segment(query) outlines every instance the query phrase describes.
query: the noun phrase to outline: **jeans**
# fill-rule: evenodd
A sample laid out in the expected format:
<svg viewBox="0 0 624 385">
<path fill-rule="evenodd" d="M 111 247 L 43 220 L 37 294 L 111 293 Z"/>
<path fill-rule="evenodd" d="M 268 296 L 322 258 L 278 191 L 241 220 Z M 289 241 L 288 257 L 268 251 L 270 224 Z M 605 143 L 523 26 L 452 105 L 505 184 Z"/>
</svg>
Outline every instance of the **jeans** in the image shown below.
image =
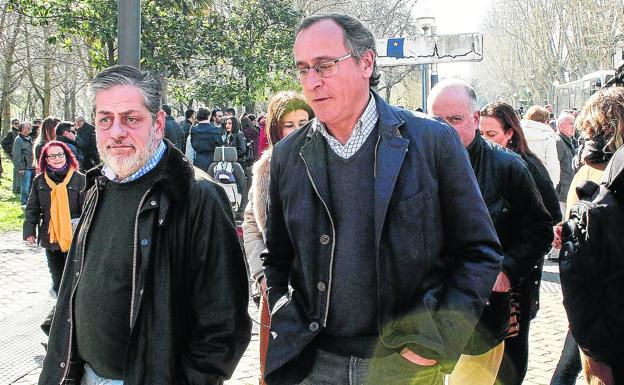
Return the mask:
<svg viewBox="0 0 624 385">
<path fill-rule="evenodd" d="M 123 381 L 119 380 L 115 380 L 107 379 L 100 377 L 94 372 L 88 364 L 85 364 L 84 370 L 84 374 L 81 381 L 81 385 L 123 385 Z"/>
<path fill-rule="evenodd" d="M 560 358 L 555 370 L 551 379 L 550 385 L 575 385 L 578 374 L 581 370 L 581 360 L 578 346 L 575 341 L 570 331 L 568 331 Z"/>
<path fill-rule="evenodd" d="M 34 169 L 25 169 L 23 174 L 20 177 L 20 201 L 22 206 L 26 205 L 30 191 L 32 179 L 33 179 Z"/>
<path fill-rule="evenodd" d="M 366 359 L 353 356 L 343 356 L 318 349 L 313 353 L 314 357 L 310 371 L 302 381 L 277 381 L 284 384 L 299 385 L 386 385 L 390 384 L 413 385 L 442 385 L 444 381 L 444 375 L 440 370 L 438 365 L 432 366 L 420 366 L 407 361 L 397 352 L 384 357 L 378 357 L 370 359 Z"/>
</svg>

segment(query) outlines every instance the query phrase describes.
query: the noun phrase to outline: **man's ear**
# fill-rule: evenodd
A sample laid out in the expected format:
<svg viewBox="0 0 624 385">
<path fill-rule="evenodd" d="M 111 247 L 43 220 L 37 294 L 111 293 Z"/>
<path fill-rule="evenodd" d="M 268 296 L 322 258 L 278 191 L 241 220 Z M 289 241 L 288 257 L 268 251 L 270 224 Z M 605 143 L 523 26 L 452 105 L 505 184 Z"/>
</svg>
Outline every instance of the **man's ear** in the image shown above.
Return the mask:
<svg viewBox="0 0 624 385">
<path fill-rule="evenodd" d="M 363 72 L 365 78 L 370 79 L 373 73 L 375 61 L 375 53 L 369 49 L 362 56 L 359 61 L 359 64 Z"/>
<path fill-rule="evenodd" d="M 157 135 L 161 138 L 165 137 L 164 136 L 165 119 L 166 115 L 164 111 L 162 109 L 157 113 L 155 121 L 155 127 Z"/>
</svg>

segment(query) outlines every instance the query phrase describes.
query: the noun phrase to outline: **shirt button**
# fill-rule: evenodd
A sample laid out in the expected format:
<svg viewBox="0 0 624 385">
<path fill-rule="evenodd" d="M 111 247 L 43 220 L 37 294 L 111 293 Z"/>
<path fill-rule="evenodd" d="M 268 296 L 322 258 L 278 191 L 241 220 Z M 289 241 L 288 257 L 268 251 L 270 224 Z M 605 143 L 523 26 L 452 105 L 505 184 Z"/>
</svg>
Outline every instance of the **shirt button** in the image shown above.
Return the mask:
<svg viewBox="0 0 624 385">
<path fill-rule="evenodd" d="M 320 237 L 320 241 L 322 245 L 328 245 L 330 242 L 330 237 L 328 235 L 324 234 Z"/>
<path fill-rule="evenodd" d="M 326 289 L 326 284 L 323 282 L 318 282 L 317 287 L 318 290 L 322 292 L 324 292 Z"/>
<path fill-rule="evenodd" d="M 309 326 L 310 331 L 315 332 L 319 329 L 319 324 L 316 322 L 311 322 Z"/>
<path fill-rule="evenodd" d="M 145 245 L 146 247 L 149 243 L 148 239 L 145 239 L 141 240 L 141 245 L 145 247 Z"/>
</svg>

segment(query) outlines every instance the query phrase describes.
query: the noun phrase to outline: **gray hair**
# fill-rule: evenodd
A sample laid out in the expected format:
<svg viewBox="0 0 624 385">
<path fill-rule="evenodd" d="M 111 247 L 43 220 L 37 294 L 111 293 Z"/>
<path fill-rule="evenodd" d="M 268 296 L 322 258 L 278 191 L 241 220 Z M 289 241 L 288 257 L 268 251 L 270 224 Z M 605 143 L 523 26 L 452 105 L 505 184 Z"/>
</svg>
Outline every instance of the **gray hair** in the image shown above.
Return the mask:
<svg viewBox="0 0 624 385">
<path fill-rule="evenodd" d="M 557 120 L 557 128 L 561 122 L 568 118 L 572 119 L 572 123 L 574 123 L 575 119 L 573 114 L 568 111 L 562 111 L 558 117 Z"/>
<path fill-rule="evenodd" d="M 129 85 L 137 88 L 144 98 L 144 103 L 146 107 L 150 112 L 153 120 L 155 120 L 158 113 L 161 109 L 162 103 L 162 87 L 161 83 L 154 75 L 147 71 L 142 71 L 136 68 L 125 65 L 116 65 L 105 69 L 94 78 L 90 86 L 90 96 L 95 107 L 95 97 L 98 92 L 111 89 L 112 87 L 120 85 Z"/>
<path fill-rule="evenodd" d="M 28 121 L 23 121 L 25 122 L 21 122 L 18 126 L 18 131 L 20 132 L 26 127 L 32 128 L 32 124 Z"/>
<path fill-rule="evenodd" d="M 472 85 L 464 80 L 460 79 L 444 79 L 437 83 L 431 90 L 428 99 L 428 110 L 431 111 L 431 104 L 434 98 L 441 92 L 449 88 L 459 88 L 464 89 L 469 100 L 470 105 L 472 112 L 479 111 L 479 107 L 477 101 L 476 93 Z"/>
<path fill-rule="evenodd" d="M 325 15 L 316 15 L 308 17 L 302 21 L 297 31 L 297 34 L 317 23 L 324 20 L 329 20 L 335 22 L 343 31 L 344 40 L 343 41 L 345 46 L 354 59 L 358 62 L 368 50 L 373 51 L 376 59 L 377 55 L 376 46 L 374 37 L 370 30 L 366 28 L 362 22 L 348 15 L 342 14 L 327 14 Z M 369 81 L 370 88 L 378 85 L 380 80 L 380 74 L 375 60 L 374 59 L 373 72 Z"/>
</svg>

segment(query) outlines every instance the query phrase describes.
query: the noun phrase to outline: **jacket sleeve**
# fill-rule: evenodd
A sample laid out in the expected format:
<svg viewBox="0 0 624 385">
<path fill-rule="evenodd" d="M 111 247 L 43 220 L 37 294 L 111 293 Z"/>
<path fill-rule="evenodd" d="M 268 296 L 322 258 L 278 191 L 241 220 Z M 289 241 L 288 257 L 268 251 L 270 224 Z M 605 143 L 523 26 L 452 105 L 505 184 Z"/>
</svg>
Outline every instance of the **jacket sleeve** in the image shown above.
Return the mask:
<svg viewBox="0 0 624 385">
<path fill-rule="evenodd" d="M 446 134 L 437 139 L 434 146 L 440 211 L 444 233 L 444 246 L 441 257 L 449 258 L 451 267 L 445 277 L 445 283 L 436 308 L 432 315 L 436 330 L 429 333 L 438 333 L 442 340 L 442 347 L 431 344 L 439 337 L 425 333 L 418 335 L 414 343 L 407 344 L 407 348 L 424 357 L 435 359 L 441 364 L 444 372 L 450 373 L 469 339 L 489 297 L 496 278 L 501 269 L 502 253 L 494 227 L 481 194 L 466 152 L 454 130 L 445 124 Z"/>
<path fill-rule="evenodd" d="M 37 227 L 41 221 L 42 213 L 40 204 L 38 191 L 39 191 L 37 187 L 38 183 L 38 177 L 32 183 L 32 187 L 28 198 L 24 214 L 23 233 L 23 240 L 30 236 L 37 236 Z"/>
<path fill-rule="evenodd" d="M 12 130 L 9 130 L 3 138 L 1 144 L 1 145 L 4 150 L 9 156 L 10 157 L 12 157 L 12 147 L 14 143 L 14 141 L 13 143 L 14 138 L 12 134 Z"/>
<path fill-rule="evenodd" d="M 261 253 L 266 249 L 263 237 L 258 227 L 254 213 L 253 198 L 253 193 L 254 189 L 253 185 L 249 192 L 247 205 L 244 212 L 244 219 L 242 223 L 244 247 L 249 269 L 250 280 L 257 282 L 263 275 L 263 268 L 262 266 Z"/>
<path fill-rule="evenodd" d="M 191 213 L 194 217 L 188 269 L 190 293 L 189 303 L 192 322 L 186 350 L 180 357 L 181 373 L 182 378 L 178 382 L 189 384 L 215 385 L 221 384 L 232 375 L 250 340 L 251 332 L 251 322 L 247 311 L 248 303 L 248 283 L 245 265 L 236 230 L 232 211 L 228 199 L 223 190 L 214 183 L 203 180 L 199 182 L 200 186 L 192 187 L 202 190 L 192 193 Z"/>
<path fill-rule="evenodd" d="M 22 170 L 26 169 L 26 164 L 22 148 L 22 141 L 19 137 L 19 135 L 16 137 L 14 141 L 13 147 L 13 151 L 12 155 L 14 167 L 18 169 L 18 170 Z"/>
<path fill-rule="evenodd" d="M 560 176 L 560 166 L 555 137 L 552 137 L 546 141 L 545 146 L 545 165 L 547 169 L 549 175 L 552 181 L 553 186 L 557 186 L 559 184 Z"/>
<path fill-rule="evenodd" d="M 189 134 L 186 141 L 185 155 L 188 160 L 189 160 L 191 164 L 193 164 L 195 159 L 195 151 L 191 143 L 191 135 Z"/>
<path fill-rule="evenodd" d="M 519 284 L 548 250 L 553 239 L 552 218 L 545 207 L 535 182 L 528 169 L 521 160 L 510 162 L 507 166 L 511 168 L 507 174 L 511 177 L 509 181 L 510 191 L 510 214 L 514 235 L 505 247 L 504 253 L 503 270 L 514 286 Z"/>
</svg>

